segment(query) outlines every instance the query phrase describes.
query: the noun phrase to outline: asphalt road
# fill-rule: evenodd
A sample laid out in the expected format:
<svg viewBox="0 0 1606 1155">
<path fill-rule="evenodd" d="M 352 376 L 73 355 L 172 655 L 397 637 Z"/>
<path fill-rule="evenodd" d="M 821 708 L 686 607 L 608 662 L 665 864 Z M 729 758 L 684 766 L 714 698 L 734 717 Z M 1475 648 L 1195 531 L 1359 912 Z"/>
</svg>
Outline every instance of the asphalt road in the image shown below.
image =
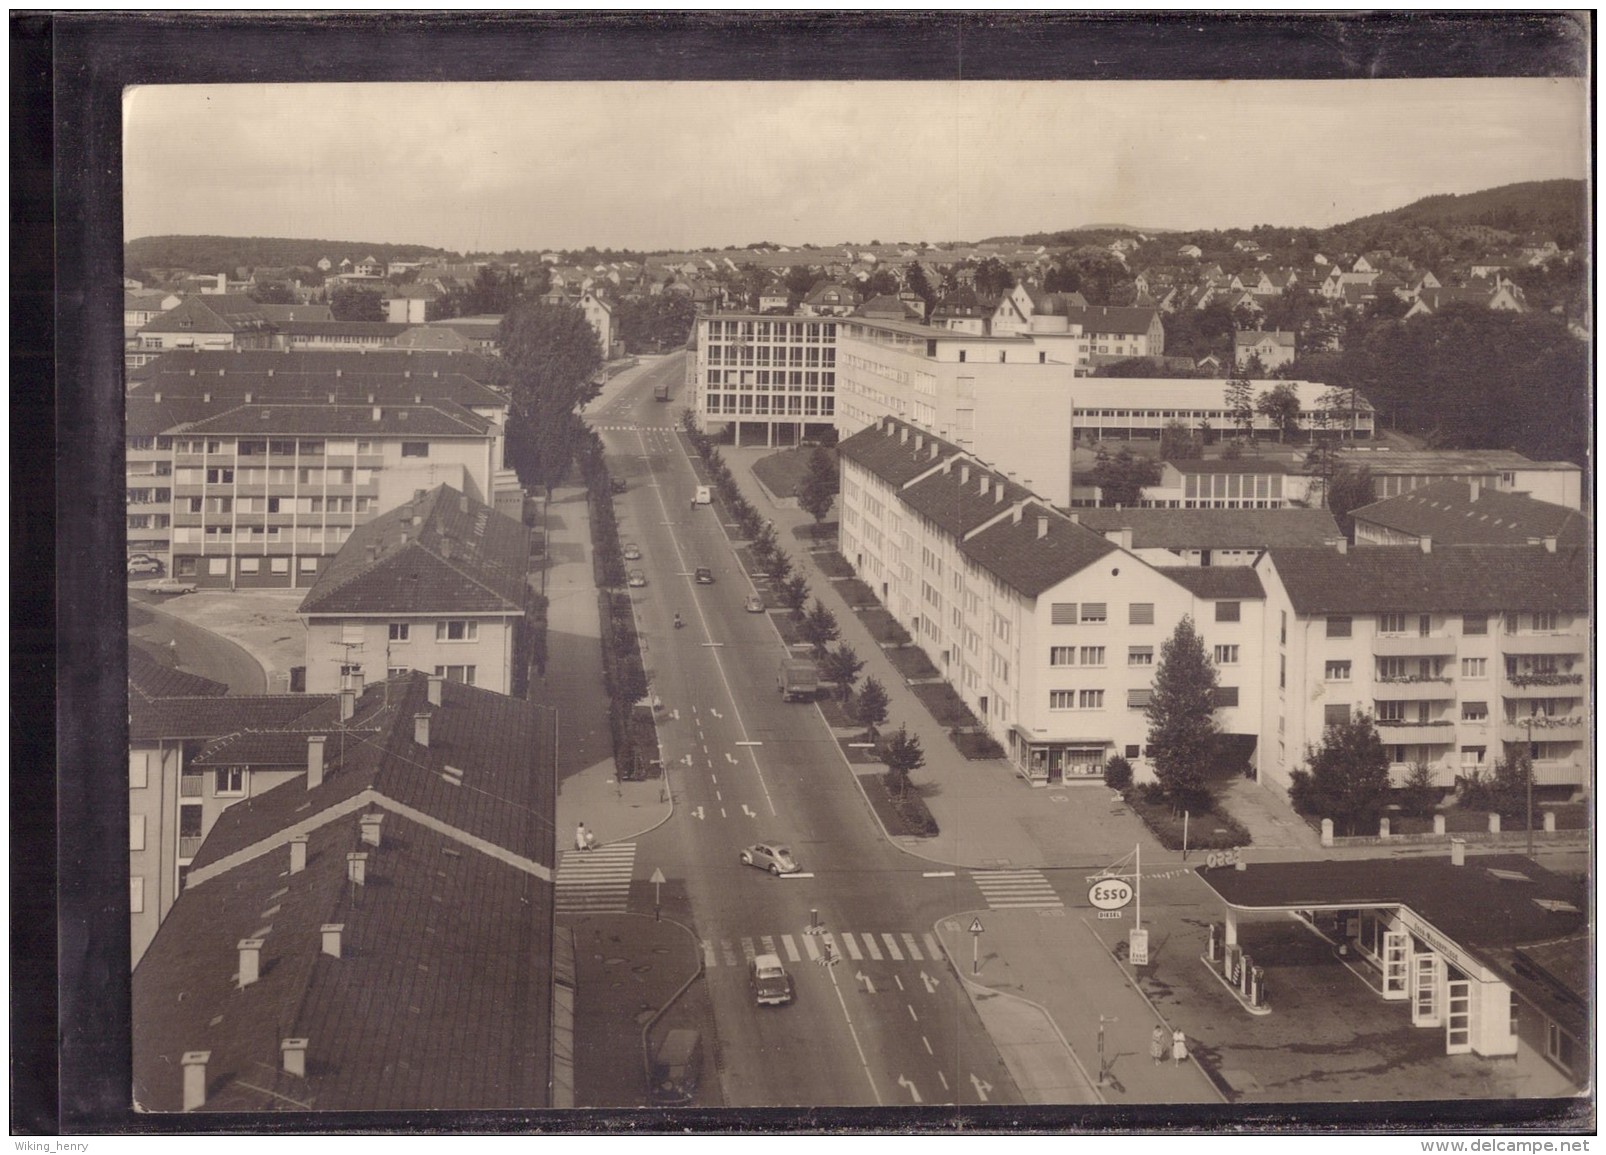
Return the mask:
<svg viewBox="0 0 1606 1155">
<path fill-rule="evenodd" d="M 651 901 L 647 877 L 661 869 L 677 917 L 688 917 L 700 936 L 716 1027 L 716 1062 L 728 1106 L 830 1106 L 1022 1102 L 999 1056 L 936 946 L 933 924 L 943 915 L 983 904 L 974 884 L 888 846 L 815 706 L 780 702 L 774 681 L 783 646 L 768 616 L 743 612 L 742 599 L 754 589 L 709 507 L 690 507 L 695 478 L 674 426 L 681 408 L 683 360 L 677 356 L 658 361 L 598 402 L 588 417 L 604 438 L 612 469 L 631 483 L 618 502 L 622 538 L 640 544 L 649 585 L 632 591 L 653 693 L 663 701 L 659 736 L 677 806 L 674 819 L 639 842 L 633 891 Z M 753 953 L 777 952 L 794 978 L 797 999 L 785 1007 L 757 1007 L 748 990 L 746 963 Z M 771 838 L 795 850 L 803 874 L 777 878 L 739 863 L 742 847 Z M 677 396 L 668 404 L 651 400 L 653 383 L 668 379 Z M 691 576 L 699 565 L 713 569 L 716 584 L 698 587 Z M 817 920 L 824 934 L 804 933 Z M 672 628 L 676 611 L 687 626 Z"/>
<path fill-rule="evenodd" d="M 266 677 L 261 665 L 238 644 L 162 611 L 167 599 L 176 595 L 160 595 L 129 586 L 131 644 L 141 643 L 154 655 L 168 654 L 177 669 L 228 684 L 230 694 L 263 694 L 267 692 Z"/>
</svg>

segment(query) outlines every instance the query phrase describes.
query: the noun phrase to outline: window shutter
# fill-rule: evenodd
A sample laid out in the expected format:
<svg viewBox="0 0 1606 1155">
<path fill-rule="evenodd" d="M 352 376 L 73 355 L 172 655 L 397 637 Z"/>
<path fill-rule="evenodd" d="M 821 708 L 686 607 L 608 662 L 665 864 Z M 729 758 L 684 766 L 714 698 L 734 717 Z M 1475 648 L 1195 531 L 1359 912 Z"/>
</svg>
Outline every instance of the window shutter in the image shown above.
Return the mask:
<svg viewBox="0 0 1606 1155">
<path fill-rule="evenodd" d="M 1051 623 L 1055 625 L 1067 625 L 1076 624 L 1077 618 L 1077 603 L 1053 603 L 1051 609 Z"/>
<path fill-rule="evenodd" d="M 1129 689 L 1127 693 L 1127 705 L 1129 709 L 1143 709 L 1148 706 L 1152 695 L 1152 690 L 1148 688 Z"/>
<path fill-rule="evenodd" d="M 1107 616 L 1107 603 L 1083 603 L 1081 621 L 1086 622 L 1096 622 L 1101 623 L 1105 621 Z"/>
<path fill-rule="evenodd" d="M 148 784 L 148 751 L 134 751 L 129 754 L 129 785 L 130 789 L 145 788 Z"/>
<path fill-rule="evenodd" d="M 1240 622 L 1240 603 L 1236 601 L 1216 602 L 1216 622 Z"/>
<path fill-rule="evenodd" d="M 361 623 L 355 624 L 343 624 L 341 628 L 341 645 L 346 646 L 360 646 L 364 639 L 364 628 Z"/>
<path fill-rule="evenodd" d="M 1324 710 L 1324 726 L 1344 725 L 1349 721 L 1350 707 L 1346 703 L 1336 705 L 1325 705 Z"/>
<path fill-rule="evenodd" d="M 1218 687 L 1214 694 L 1214 704 L 1216 708 L 1235 707 L 1239 704 L 1239 692 L 1237 687 Z"/>
<path fill-rule="evenodd" d="M 1152 625 L 1154 621 L 1154 603 L 1132 603 L 1129 607 L 1129 624 L 1136 625 Z"/>
</svg>

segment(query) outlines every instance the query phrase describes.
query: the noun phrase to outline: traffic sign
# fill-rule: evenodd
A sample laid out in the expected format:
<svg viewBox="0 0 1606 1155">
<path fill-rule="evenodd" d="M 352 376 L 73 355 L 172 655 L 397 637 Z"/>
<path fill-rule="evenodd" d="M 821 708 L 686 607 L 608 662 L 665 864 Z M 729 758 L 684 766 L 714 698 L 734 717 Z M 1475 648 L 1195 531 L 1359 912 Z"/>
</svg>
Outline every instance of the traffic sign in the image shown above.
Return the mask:
<svg viewBox="0 0 1606 1155">
<path fill-rule="evenodd" d="M 973 934 L 979 934 L 983 933 L 984 929 L 978 917 L 975 917 L 968 931 Z"/>
<path fill-rule="evenodd" d="M 1105 878 L 1094 881 L 1088 892 L 1088 899 L 1091 905 L 1102 911 L 1118 910 L 1130 904 L 1134 895 L 1134 889 L 1131 883 L 1121 878 Z"/>
</svg>

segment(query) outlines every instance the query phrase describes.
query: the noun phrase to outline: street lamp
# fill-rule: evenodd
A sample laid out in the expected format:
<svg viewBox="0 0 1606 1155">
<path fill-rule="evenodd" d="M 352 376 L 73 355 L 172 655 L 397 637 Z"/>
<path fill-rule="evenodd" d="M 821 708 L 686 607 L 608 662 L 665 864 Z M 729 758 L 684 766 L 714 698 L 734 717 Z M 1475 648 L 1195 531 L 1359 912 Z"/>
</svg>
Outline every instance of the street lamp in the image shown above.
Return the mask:
<svg viewBox="0 0 1606 1155">
<path fill-rule="evenodd" d="M 1527 743 L 1523 751 L 1526 783 L 1527 811 L 1527 855 L 1531 859 L 1534 854 L 1533 809 L 1533 783 L 1534 775 L 1531 758 L 1533 717 L 1531 713 L 1525 720 Z"/>
</svg>

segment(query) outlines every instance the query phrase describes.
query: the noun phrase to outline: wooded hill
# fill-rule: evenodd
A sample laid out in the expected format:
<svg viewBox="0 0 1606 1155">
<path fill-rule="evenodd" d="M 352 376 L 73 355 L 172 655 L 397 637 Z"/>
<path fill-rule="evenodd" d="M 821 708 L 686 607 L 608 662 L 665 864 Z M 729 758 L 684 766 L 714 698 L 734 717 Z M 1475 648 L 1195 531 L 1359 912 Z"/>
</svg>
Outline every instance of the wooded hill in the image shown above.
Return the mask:
<svg viewBox="0 0 1606 1155">
<path fill-rule="evenodd" d="M 432 257 L 457 258 L 457 254 L 430 246 L 264 237 L 194 236 L 169 235 L 138 238 L 125 244 L 124 268 L 131 273 L 150 268 L 182 268 L 196 274 L 227 272 L 232 275 L 238 267 L 313 267 L 325 256 L 337 267 L 343 258 L 355 263 L 371 256 L 380 261 L 416 261 Z"/>
</svg>

